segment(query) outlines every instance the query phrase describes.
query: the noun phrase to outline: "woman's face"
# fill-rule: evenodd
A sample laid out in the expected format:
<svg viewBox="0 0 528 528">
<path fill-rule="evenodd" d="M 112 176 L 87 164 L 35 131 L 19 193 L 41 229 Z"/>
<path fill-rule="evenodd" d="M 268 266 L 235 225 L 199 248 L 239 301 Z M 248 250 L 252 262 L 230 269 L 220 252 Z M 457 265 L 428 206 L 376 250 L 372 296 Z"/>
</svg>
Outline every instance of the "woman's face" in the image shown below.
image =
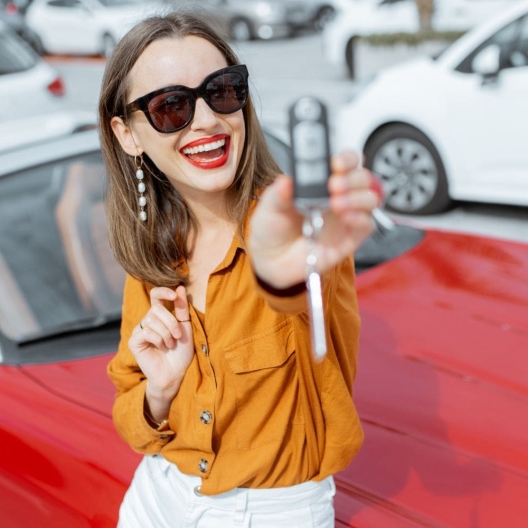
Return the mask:
<svg viewBox="0 0 528 528">
<path fill-rule="evenodd" d="M 200 97 L 196 102 L 194 118 L 184 129 L 168 134 L 159 133 L 151 126 L 143 112 L 139 111 L 134 112 L 127 128 L 129 147 L 145 153 L 167 177 L 183 197 L 191 201 L 204 199 L 205 195 L 222 194 L 233 182 L 245 141 L 245 125 L 242 110 L 226 115 L 215 113 Z M 180 39 L 173 38 L 157 40 L 148 46 L 139 58 L 129 74 L 131 88 L 127 103 L 155 90 L 172 85 L 182 85 L 196 88 L 208 74 L 227 66 L 226 60 L 219 50 L 207 40 L 192 35 Z"/>
</svg>

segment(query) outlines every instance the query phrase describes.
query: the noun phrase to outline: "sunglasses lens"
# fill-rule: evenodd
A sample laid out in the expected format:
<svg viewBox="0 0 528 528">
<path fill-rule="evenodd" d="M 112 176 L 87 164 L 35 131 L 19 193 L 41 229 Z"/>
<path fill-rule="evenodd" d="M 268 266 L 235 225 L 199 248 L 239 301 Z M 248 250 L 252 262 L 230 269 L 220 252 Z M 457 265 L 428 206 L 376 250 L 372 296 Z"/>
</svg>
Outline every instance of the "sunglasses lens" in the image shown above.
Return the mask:
<svg viewBox="0 0 528 528">
<path fill-rule="evenodd" d="M 149 113 L 156 127 L 163 132 L 171 132 L 185 127 L 190 119 L 192 112 L 192 107 L 189 95 L 183 91 L 171 91 L 160 94 L 149 101 L 148 108 Z"/>
<path fill-rule="evenodd" d="M 207 99 L 211 107 L 216 111 L 220 113 L 232 113 L 242 108 L 247 101 L 248 93 L 248 86 L 246 81 L 241 74 L 234 72 L 227 72 L 219 75 L 208 82 L 205 88 Z"/>
</svg>

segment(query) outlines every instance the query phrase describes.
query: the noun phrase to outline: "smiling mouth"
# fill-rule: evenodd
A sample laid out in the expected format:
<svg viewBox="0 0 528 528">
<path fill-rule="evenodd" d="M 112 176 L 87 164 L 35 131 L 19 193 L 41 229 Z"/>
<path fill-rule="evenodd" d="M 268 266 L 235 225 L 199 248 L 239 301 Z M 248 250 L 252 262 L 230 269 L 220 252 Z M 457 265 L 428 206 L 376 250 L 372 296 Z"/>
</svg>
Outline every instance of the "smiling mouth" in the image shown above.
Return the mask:
<svg viewBox="0 0 528 528">
<path fill-rule="evenodd" d="M 225 154 L 226 138 L 222 138 L 222 139 L 193 147 L 186 148 L 182 150 L 183 154 L 191 160 L 200 163 L 205 163 L 217 160 L 221 158 Z"/>
</svg>

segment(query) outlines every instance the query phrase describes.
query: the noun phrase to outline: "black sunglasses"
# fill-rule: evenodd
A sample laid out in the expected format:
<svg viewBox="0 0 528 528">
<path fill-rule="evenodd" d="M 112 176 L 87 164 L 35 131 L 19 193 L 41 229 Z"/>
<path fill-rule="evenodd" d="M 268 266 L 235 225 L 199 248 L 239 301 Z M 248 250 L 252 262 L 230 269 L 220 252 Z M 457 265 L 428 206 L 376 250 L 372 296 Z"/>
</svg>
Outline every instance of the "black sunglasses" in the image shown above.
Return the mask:
<svg viewBox="0 0 528 528">
<path fill-rule="evenodd" d="M 153 128 L 162 133 L 171 133 L 183 129 L 192 121 L 195 111 L 196 101 L 200 96 L 213 111 L 222 114 L 228 114 L 233 113 L 243 108 L 247 102 L 249 94 L 248 81 L 248 71 L 246 65 L 237 65 L 224 68 L 214 72 L 207 76 L 197 88 L 191 88 L 180 85 L 165 87 L 145 95 L 126 105 L 125 110 L 126 115 L 136 111 L 143 111 Z"/>
</svg>

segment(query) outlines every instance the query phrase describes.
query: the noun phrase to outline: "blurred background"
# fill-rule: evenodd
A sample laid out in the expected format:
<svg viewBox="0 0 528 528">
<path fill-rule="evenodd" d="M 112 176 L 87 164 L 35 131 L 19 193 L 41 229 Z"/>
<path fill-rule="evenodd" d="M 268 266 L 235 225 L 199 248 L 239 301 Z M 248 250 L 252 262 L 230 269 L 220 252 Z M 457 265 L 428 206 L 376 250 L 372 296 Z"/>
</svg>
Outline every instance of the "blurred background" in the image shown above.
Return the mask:
<svg viewBox="0 0 528 528">
<path fill-rule="evenodd" d="M 351 148 L 364 153 L 366 165 L 382 179 L 387 195 L 386 210 L 397 218 L 423 225 L 478 233 L 524 241 L 528 239 L 528 150 L 525 136 L 528 108 L 528 6 L 526 0 L 162 0 L 0 0 L 0 152 L 14 149 L 18 144 L 39 141 L 52 135 L 70 134 L 93 126 L 104 64 L 119 39 L 136 21 L 149 14 L 174 9 L 193 10 L 208 20 L 229 38 L 240 59 L 248 65 L 254 98 L 262 122 L 288 142 L 286 114 L 293 101 L 304 95 L 316 95 L 329 106 L 333 150 Z"/>
</svg>

